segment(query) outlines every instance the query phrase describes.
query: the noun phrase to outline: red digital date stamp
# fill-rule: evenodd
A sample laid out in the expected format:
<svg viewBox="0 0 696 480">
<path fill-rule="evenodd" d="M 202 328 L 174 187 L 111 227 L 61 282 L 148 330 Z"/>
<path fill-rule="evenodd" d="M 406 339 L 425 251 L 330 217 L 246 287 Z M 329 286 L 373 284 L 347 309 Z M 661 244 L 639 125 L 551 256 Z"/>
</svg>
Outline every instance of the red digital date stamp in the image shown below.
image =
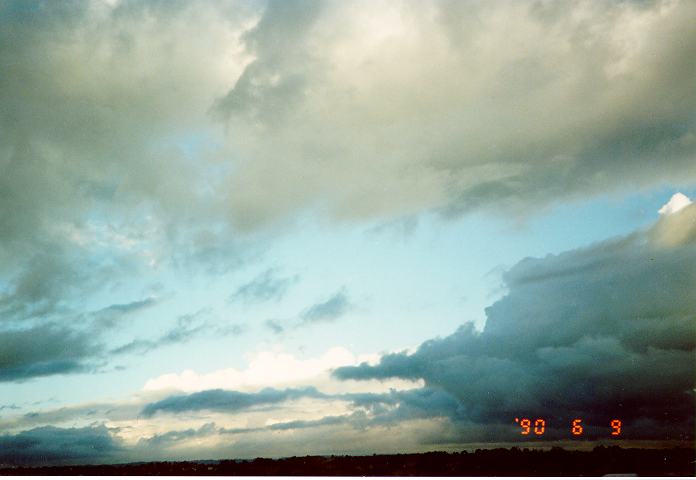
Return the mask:
<svg viewBox="0 0 696 480">
<path fill-rule="evenodd" d="M 515 423 L 518 423 L 521 428 L 519 433 L 522 435 L 528 435 L 532 434 L 539 436 L 543 435 L 545 433 L 547 424 L 546 420 L 542 418 L 538 418 L 533 421 L 528 418 L 515 418 Z M 571 421 L 570 431 L 573 436 L 582 436 L 584 429 L 581 418 L 576 418 Z M 620 419 L 612 419 L 610 422 L 611 436 L 620 436 L 622 431 L 622 423 Z"/>
</svg>

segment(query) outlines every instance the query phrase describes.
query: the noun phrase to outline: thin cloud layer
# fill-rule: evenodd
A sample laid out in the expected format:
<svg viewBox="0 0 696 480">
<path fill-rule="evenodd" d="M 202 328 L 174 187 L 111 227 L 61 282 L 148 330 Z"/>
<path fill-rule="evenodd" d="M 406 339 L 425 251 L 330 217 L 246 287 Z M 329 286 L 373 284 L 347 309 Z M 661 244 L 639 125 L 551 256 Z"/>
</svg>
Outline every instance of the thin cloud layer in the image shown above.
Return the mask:
<svg viewBox="0 0 696 480">
<path fill-rule="evenodd" d="M 353 308 L 353 304 L 349 301 L 345 287 L 327 299 L 308 307 L 301 317 L 304 323 L 310 323 L 334 321 L 345 314 Z"/>
<path fill-rule="evenodd" d="M 268 269 L 250 281 L 238 287 L 229 299 L 232 302 L 239 300 L 246 303 L 263 302 L 274 300 L 280 300 L 285 294 L 290 287 L 300 279 L 297 275 L 290 277 L 279 276 L 277 272 L 273 269 Z"/>
<path fill-rule="evenodd" d="M 206 410 L 213 411 L 232 412 L 251 408 L 256 406 L 277 404 L 299 398 L 326 398 L 323 394 L 311 387 L 306 388 L 278 390 L 271 388 L 267 388 L 255 393 L 251 393 L 220 390 L 208 390 L 187 395 L 180 395 L 168 397 L 162 400 L 146 405 L 141 413 L 146 416 L 151 416 L 158 412 L 176 413 L 190 411 Z"/>
</svg>

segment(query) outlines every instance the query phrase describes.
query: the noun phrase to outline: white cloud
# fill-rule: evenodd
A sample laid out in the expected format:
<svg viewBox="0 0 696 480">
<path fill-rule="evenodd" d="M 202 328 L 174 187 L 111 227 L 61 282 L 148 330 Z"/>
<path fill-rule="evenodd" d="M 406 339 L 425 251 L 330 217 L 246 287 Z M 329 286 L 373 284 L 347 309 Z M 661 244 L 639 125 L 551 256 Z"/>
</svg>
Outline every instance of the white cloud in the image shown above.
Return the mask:
<svg viewBox="0 0 696 480">
<path fill-rule="evenodd" d="M 255 391 L 264 387 L 295 387 L 309 385 L 314 386 L 326 393 L 337 393 L 341 391 L 361 392 L 372 391 L 385 391 L 391 388 L 401 389 L 419 387 L 423 383 L 399 380 L 384 382 L 338 382 L 330 378 L 330 371 L 338 367 L 357 365 L 362 363 L 375 364 L 380 358 L 378 354 L 355 355 L 344 347 L 334 347 L 317 357 L 302 359 L 284 351 L 263 351 L 247 356 L 249 362 L 247 368 L 240 370 L 233 368 L 222 369 L 206 373 L 199 373 L 192 370 L 185 370 L 180 373 L 170 373 L 148 380 L 142 388 L 146 391 L 177 390 L 187 392 L 193 392 L 214 389 L 225 389 L 243 391 Z"/>
<path fill-rule="evenodd" d="M 693 203 L 690 198 L 680 192 L 673 195 L 668 202 L 659 209 L 658 212 L 661 215 L 670 215 L 675 213 L 681 210 L 691 204 Z"/>
</svg>

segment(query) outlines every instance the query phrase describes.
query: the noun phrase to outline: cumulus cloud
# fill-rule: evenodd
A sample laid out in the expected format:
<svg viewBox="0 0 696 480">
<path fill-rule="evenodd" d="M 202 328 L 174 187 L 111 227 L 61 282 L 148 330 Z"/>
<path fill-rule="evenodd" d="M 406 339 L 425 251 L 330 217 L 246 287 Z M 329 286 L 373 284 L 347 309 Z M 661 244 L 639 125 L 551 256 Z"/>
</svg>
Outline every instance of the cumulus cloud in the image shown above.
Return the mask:
<svg viewBox="0 0 696 480">
<path fill-rule="evenodd" d="M 673 211 L 667 215 L 663 215 L 654 227 L 649 233 L 651 242 L 656 246 L 664 248 L 678 247 L 690 244 L 696 243 L 696 209 L 692 203 L 686 204 L 682 203 L 681 207 Z"/>
<path fill-rule="evenodd" d="M 661 215 L 669 215 L 677 212 L 681 210 L 693 202 L 685 195 L 679 192 L 673 195 L 668 202 L 659 209 L 658 213 Z"/>
<path fill-rule="evenodd" d="M 487 425 L 506 425 L 516 417 L 535 415 L 564 426 L 570 418 L 583 418 L 592 429 L 588 433 L 599 437 L 611 418 L 622 418 L 627 436 L 635 438 L 674 439 L 688 440 L 693 437 L 694 369 L 696 362 L 696 333 L 694 326 L 696 299 L 692 287 L 696 281 L 696 206 L 688 205 L 678 212 L 661 218 L 650 230 L 548 257 L 524 259 L 503 275 L 508 294 L 486 309 L 487 321 L 481 332 L 468 323 L 448 337 L 428 340 L 413 353 L 396 353 L 383 356 L 378 364 L 338 367 L 333 374 L 340 379 L 423 379 L 427 388 L 441 390 L 457 399 L 458 406 L 452 418 Z"/>
</svg>

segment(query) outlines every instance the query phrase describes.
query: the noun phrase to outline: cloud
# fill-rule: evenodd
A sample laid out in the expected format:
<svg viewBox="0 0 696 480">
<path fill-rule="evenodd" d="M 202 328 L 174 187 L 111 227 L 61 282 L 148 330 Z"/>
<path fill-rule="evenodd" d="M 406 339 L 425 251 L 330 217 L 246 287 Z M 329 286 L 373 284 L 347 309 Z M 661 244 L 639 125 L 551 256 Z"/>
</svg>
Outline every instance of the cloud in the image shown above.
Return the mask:
<svg viewBox="0 0 696 480">
<path fill-rule="evenodd" d="M 188 392 L 192 392 L 213 389 L 249 389 L 256 390 L 260 387 L 268 387 L 273 386 L 278 388 L 292 384 L 295 385 L 314 382 L 317 378 L 331 369 L 343 365 L 352 365 L 362 361 L 366 357 L 357 357 L 348 350 L 341 347 L 333 347 L 317 357 L 303 359 L 282 351 L 264 351 L 258 352 L 248 357 L 249 366 L 242 370 L 231 368 L 223 369 L 204 374 L 200 374 L 188 369 L 178 374 L 167 374 L 148 380 L 143 389 L 149 391 L 175 389 Z"/>
<path fill-rule="evenodd" d="M 696 102 L 691 80 L 696 73 L 696 36 L 688 20 L 696 8 L 690 1 L 639 3 L 584 2 L 557 8 L 549 4 L 520 2 L 475 2 L 464 5 L 446 1 L 429 1 L 424 4 L 359 2 L 341 3 L 270 2 L 259 23 L 243 37 L 244 46 L 254 57 L 236 83 L 218 103 L 215 111 L 227 121 L 228 141 L 236 147 L 241 159 L 227 192 L 232 222 L 249 229 L 290 216 L 304 209 L 318 209 L 334 219 L 397 218 L 433 209 L 451 217 L 479 209 L 525 215 L 560 201 L 696 179 L 696 124 L 692 115 Z"/>
<path fill-rule="evenodd" d="M 76 332 L 61 326 L 49 324 L 22 330 L 6 330 L 0 331 L 0 382 L 25 380 L 34 377 L 88 371 L 96 367 L 94 363 L 99 344 L 86 332 Z"/>
<path fill-rule="evenodd" d="M 219 390 L 208 390 L 187 395 L 181 395 L 171 396 L 159 401 L 147 405 L 142 409 L 142 414 L 147 417 L 151 416 L 158 412 L 171 413 L 177 413 L 189 411 L 207 410 L 221 412 L 233 412 L 252 408 L 258 406 L 264 406 L 276 404 L 299 398 L 327 398 L 314 388 L 308 387 L 307 388 L 279 390 L 271 388 L 267 388 L 255 393 Z"/>
<path fill-rule="evenodd" d="M 148 298 L 124 304 L 114 304 L 96 311 L 79 314 L 59 305 L 51 305 L 40 300 L 52 297 L 45 292 L 55 287 L 47 287 L 44 281 L 31 282 L 20 281 L 10 301 L 23 306 L 20 312 L 8 313 L 9 325 L 15 327 L 0 330 L 0 382 L 22 381 L 35 377 L 93 371 L 105 363 L 105 335 L 122 325 L 124 317 L 150 307 L 156 303 L 156 299 Z M 117 348 L 116 353 L 154 348 L 157 342 L 135 342 L 130 346 Z M 185 332 L 174 328 L 160 339 L 163 344 L 183 340 Z M 16 297 L 26 297 L 37 295 L 37 302 L 26 300 L 18 301 Z M 28 284 L 38 289 L 31 294 Z M 50 281 L 60 281 L 60 276 L 53 277 Z M 39 310 L 29 310 L 32 305 Z M 45 318 L 38 317 L 40 311 Z"/>
<path fill-rule="evenodd" d="M 667 215 L 663 215 L 649 233 L 650 242 L 659 248 L 666 249 L 682 247 L 687 244 L 692 244 L 696 243 L 696 209 L 693 204 L 684 205 L 678 210 Z"/>
<path fill-rule="evenodd" d="M 72 428 L 59 428 L 48 426 L 28 430 L 12 435 L 0 435 L 0 463 L 18 465 L 50 465 L 112 463 L 124 453 L 124 448 L 117 439 L 112 436 L 108 428 L 103 425 L 94 427 Z"/>
<path fill-rule="evenodd" d="M 238 300 L 245 302 L 264 302 L 272 300 L 280 300 L 285 294 L 288 288 L 299 280 L 299 276 L 287 277 L 279 277 L 274 269 L 268 269 L 255 278 L 251 281 L 240 286 L 228 299 L 232 302 Z"/>
<path fill-rule="evenodd" d="M 99 314 L 115 312 L 119 314 L 125 314 L 130 313 L 141 310 L 154 305 L 156 302 L 155 298 L 150 297 L 145 299 L 131 302 L 123 304 L 114 304 L 107 307 L 96 313 Z"/>
<path fill-rule="evenodd" d="M 0 80 L 0 136 L 4 139 L 0 148 L 0 224 L 0 310 L 6 327 L 21 331 L 59 323 L 79 336 L 86 315 L 85 300 L 110 293 L 133 278 L 146 279 L 157 266 L 220 271 L 239 265 L 247 252 L 262 248 L 231 236 L 228 228 L 219 222 L 220 210 L 210 192 L 216 177 L 216 153 L 205 151 L 191 164 L 186 150 L 190 137 L 212 135 L 209 108 L 239 74 L 246 60 L 238 38 L 255 17 L 255 6 L 220 4 L 211 7 L 187 5 L 70 2 L 59 4 L 44 1 L 32 6 L 11 0 L 0 5 L 0 62 L 8 71 Z M 22 377 L 79 371 L 80 362 L 60 360 L 73 346 L 71 333 L 51 340 L 67 342 L 46 350 L 58 354 L 54 362 L 23 370 Z M 99 313 L 109 329 L 125 310 L 116 308 Z"/>
<path fill-rule="evenodd" d="M 586 2 L 564 8 L 542 3 L 359 3 L 269 2 L 264 11 L 257 3 L 49 2 L 30 4 L 20 1 L 0 4 L 0 138 L 0 315 L 0 381 L 19 381 L 38 376 L 89 371 L 111 351 L 91 321 L 138 311 L 148 304 L 119 304 L 90 316 L 83 302 L 133 278 L 148 278 L 156 267 L 216 274 L 235 267 L 261 248 L 257 229 L 310 209 L 336 220 L 404 217 L 433 209 L 452 217 L 477 209 L 526 214 L 558 201 L 696 179 L 696 94 L 692 86 L 696 68 L 693 2 L 616 3 Z M 425 342 L 417 352 L 385 355 L 378 366 L 348 367 L 332 358 L 311 363 L 277 355 L 256 369 L 165 376 L 152 383 L 197 391 L 212 384 L 252 384 L 251 372 L 261 372 L 256 382 L 304 381 L 331 365 L 339 378 L 399 378 L 427 383 L 410 397 L 362 399 L 366 408 L 404 418 L 436 415 L 450 418 L 463 431 L 466 419 L 490 426 L 524 410 L 601 416 L 626 411 L 626 421 L 658 436 L 692 423 L 694 346 L 694 208 L 678 198 L 666 206 L 657 225 L 645 233 L 546 258 L 524 260 L 505 275 L 509 295 L 489 308 L 484 332 L 465 326 L 450 337 Z M 139 352 L 186 340 L 205 331 L 201 325 L 182 321 L 155 338 L 138 338 L 116 350 Z M 334 320 L 352 306 L 344 290 L 302 313 L 305 322 Z M 273 272 L 240 294 L 263 300 L 279 298 L 287 288 Z M 189 405 L 255 403 L 263 398 L 200 393 Z M 27 436 L 49 457 L 52 451 L 40 438 L 75 434 L 43 430 Z M 165 408 L 188 408 L 181 398 Z M 227 125 L 224 139 L 218 136 L 219 120 Z M 18 446 L 5 436 L 7 452 Z"/>
<path fill-rule="evenodd" d="M 264 322 L 264 323 L 268 328 L 272 330 L 273 333 L 278 334 L 282 333 L 284 330 L 284 328 L 277 320 L 269 319 Z"/>
<path fill-rule="evenodd" d="M 161 434 L 157 434 L 150 437 L 141 439 L 138 443 L 139 447 L 149 449 L 156 449 L 169 446 L 187 440 L 208 436 L 218 432 L 219 430 L 214 423 L 207 423 L 196 429 L 189 429 L 178 431 L 169 431 Z"/>
<path fill-rule="evenodd" d="M 397 218 L 435 209 L 453 216 L 477 208 L 520 212 L 561 199 L 696 178 L 693 77 L 696 40 L 688 21 L 696 7 L 690 2 L 619 3 L 585 2 L 560 9 L 537 3 L 477 2 L 463 7 L 452 2 L 432 0 L 425 4 L 354 2 L 348 4 L 272 1 L 266 4 L 228 1 L 207 5 L 162 2 L 103 4 L 73 2 L 29 8 L 20 1 L 3 3 L 0 63 L 9 67 L 0 88 L 3 177 L 0 186 L 3 196 L 0 265 L 9 265 L 21 254 L 38 251 L 39 239 L 79 245 L 90 251 L 104 247 L 124 252 L 136 265 L 183 264 L 221 271 L 239 264 L 254 243 L 241 241 L 239 226 L 249 230 L 312 208 L 336 219 L 384 217 Z M 221 123 L 226 123 L 226 138 L 220 139 Z"/>
<path fill-rule="evenodd" d="M 245 329 L 239 325 L 233 325 L 215 326 L 209 321 L 200 319 L 209 314 L 209 309 L 203 309 L 191 314 L 182 315 L 176 318 L 176 325 L 163 334 L 159 337 L 154 339 L 136 339 L 126 344 L 113 349 L 109 352 L 116 355 L 123 354 L 143 354 L 155 349 L 171 345 L 185 343 L 193 340 L 198 337 L 207 333 L 212 333 L 218 335 L 240 335 Z"/>
<path fill-rule="evenodd" d="M 307 308 L 301 316 L 304 323 L 311 323 L 333 321 L 339 318 L 352 309 L 353 306 L 349 300 L 347 294 L 345 287 L 343 288 L 324 301 L 315 304 Z"/>
<path fill-rule="evenodd" d="M 696 206 L 691 205 L 661 218 L 651 229 L 557 255 L 524 259 L 503 275 L 508 294 L 486 309 L 487 321 L 482 331 L 476 331 L 472 324 L 465 324 L 450 336 L 426 341 L 413 353 L 394 353 L 383 356 L 378 364 L 340 367 L 333 374 L 340 379 L 422 379 L 428 389 L 444 391 L 458 401 L 458 407 L 449 414 L 453 421 L 495 426 L 509 424 L 513 418 L 533 414 L 564 426 L 570 418 L 583 418 L 593 429 L 590 434 L 598 437 L 611 418 L 623 419 L 627 437 L 688 440 L 693 437 L 694 368 L 696 357 L 696 333 L 693 328 L 696 300 L 692 287 L 696 281 Z"/>
<path fill-rule="evenodd" d="M 121 322 L 124 318 L 130 315 L 147 309 L 157 304 L 159 300 L 153 297 L 149 297 L 144 299 L 122 304 L 113 304 L 109 306 L 92 313 L 95 321 L 95 330 L 108 329 L 123 325 Z"/>
<path fill-rule="evenodd" d="M 527 214 L 554 201 L 696 179 L 696 125 L 693 117 L 696 38 L 690 22 L 696 8 L 692 2 L 616 3 L 586 2 L 561 9 L 542 4 L 506 2 L 461 4 L 433 0 L 417 6 L 411 3 L 219 2 L 212 4 L 156 2 L 3 2 L 0 8 L 0 64 L 7 70 L 0 80 L 0 167 L 0 312 L 11 330 L 28 330 L 42 324 L 72 325 L 71 318 L 84 316 L 84 299 L 104 294 L 134 278 L 147 279 L 159 268 L 218 274 L 240 266 L 267 245 L 264 228 L 275 222 L 285 225 L 307 209 L 335 220 L 380 218 L 387 221 L 435 210 L 452 217 L 476 209 Z M 279 298 L 288 286 L 271 274 L 239 294 L 261 300 Z M 334 316 L 307 313 L 306 321 L 331 320 L 342 313 L 339 297 Z M 56 366 L 35 371 L 78 371 Z M 150 348 L 144 339 L 133 350 Z"/>
<path fill-rule="evenodd" d="M 661 215 L 670 215 L 675 213 L 681 210 L 693 202 L 685 195 L 679 192 L 673 195 L 668 202 L 659 209 L 658 212 Z"/>
</svg>

